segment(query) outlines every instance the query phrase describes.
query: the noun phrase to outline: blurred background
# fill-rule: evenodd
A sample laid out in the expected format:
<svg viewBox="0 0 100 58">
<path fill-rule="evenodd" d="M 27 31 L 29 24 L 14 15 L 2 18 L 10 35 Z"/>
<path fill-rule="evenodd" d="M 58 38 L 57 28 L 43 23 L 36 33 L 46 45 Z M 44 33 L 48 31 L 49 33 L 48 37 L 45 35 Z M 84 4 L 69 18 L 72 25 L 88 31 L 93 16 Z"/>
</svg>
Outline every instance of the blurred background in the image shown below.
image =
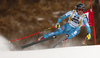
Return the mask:
<svg viewBox="0 0 100 58">
<path fill-rule="evenodd" d="M 41 31 L 49 27 L 51 27 L 55 25 L 57 23 L 58 17 L 62 15 L 71 10 L 75 9 L 75 5 L 77 5 L 77 4 L 82 2 L 82 0 L 0 0 L 0 32 L 1 36 L 0 40 L 2 44 L 0 45 L 1 47 L 0 49 L 8 48 L 8 50 L 15 51 L 33 50 L 46 49 L 52 48 L 50 47 L 59 40 L 63 35 L 59 35 L 56 39 L 47 41 L 36 45 L 34 45 L 25 49 L 21 49 L 20 47 L 24 45 L 32 42 L 36 40 L 41 36 L 44 34 L 46 34 L 50 32 L 54 31 L 57 29 L 53 29 L 45 31 L 40 34 L 24 39 L 20 40 L 10 43 L 8 43 L 10 39 L 11 40 L 12 40 L 23 37 L 30 35 L 39 31 Z M 93 9 L 95 25 L 96 31 L 97 45 L 99 45 L 100 43 L 100 35 L 99 37 L 100 33 L 100 25 L 99 27 L 100 23 L 99 24 L 100 20 L 100 17 L 99 0 L 92 0 L 93 4 Z M 82 26 L 80 34 L 73 38 L 67 41 L 66 47 L 77 46 L 84 46 L 83 44 L 82 44 L 87 34 L 86 29 L 87 28 L 83 27 Z M 93 28 L 92 26 L 91 29 L 92 39 L 88 41 L 87 40 L 85 46 L 91 45 L 94 45 Z M 85 0 L 84 3 L 86 7 L 86 10 L 90 9 L 90 0 Z M 65 22 L 66 24 L 68 19 L 66 19 L 61 22 L 61 26 L 65 24 Z M 62 43 L 57 46 L 58 47 L 63 47 L 64 45 L 64 43 Z M 3 43 L 4 44 L 6 44 L 4 45 L 9 47 L 4 47 Z M 5 40 L 3 40 L 4 38 Z M 6 42 L 4 41 L 6 40 Z"/>
</svg>

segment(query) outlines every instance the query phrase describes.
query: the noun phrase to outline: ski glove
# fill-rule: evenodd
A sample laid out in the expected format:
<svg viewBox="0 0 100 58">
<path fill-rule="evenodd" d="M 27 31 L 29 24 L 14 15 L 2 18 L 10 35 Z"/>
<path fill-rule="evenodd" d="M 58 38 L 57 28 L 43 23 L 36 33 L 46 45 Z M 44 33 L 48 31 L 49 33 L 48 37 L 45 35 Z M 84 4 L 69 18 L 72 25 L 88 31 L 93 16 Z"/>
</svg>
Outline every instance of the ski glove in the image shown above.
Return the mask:
<svg viewBox="0 0 100 58">
<path fill-rule="evenodd" d="M 88 41 L 89 40 L 91 39 L 91 34 L 90 33 L 86 36 Z"/>
<path fill-rule="evenodd" d="M 58 22 L 55 26 L 55 28 L 59 28 L 58 29 L 60 28 L 60 24 Z"/>
</svg>

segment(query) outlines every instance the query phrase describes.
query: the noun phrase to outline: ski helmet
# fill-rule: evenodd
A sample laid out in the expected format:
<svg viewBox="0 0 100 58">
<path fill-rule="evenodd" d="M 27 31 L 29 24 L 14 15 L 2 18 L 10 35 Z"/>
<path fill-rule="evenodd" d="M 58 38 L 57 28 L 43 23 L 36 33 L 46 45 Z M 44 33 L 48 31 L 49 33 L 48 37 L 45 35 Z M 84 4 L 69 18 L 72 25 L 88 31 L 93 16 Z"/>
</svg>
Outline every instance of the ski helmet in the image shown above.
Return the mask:
<svg viewBox="0 0 100 58">
<path fill-rule="evenodd" d="M 85 8 L 85 5 L 82 3 L 78 3 L 76 6 L 76 10 L 78 13 L 78 9 L 80 12 L 80 10 L 84 12 Z"/>
</svg>

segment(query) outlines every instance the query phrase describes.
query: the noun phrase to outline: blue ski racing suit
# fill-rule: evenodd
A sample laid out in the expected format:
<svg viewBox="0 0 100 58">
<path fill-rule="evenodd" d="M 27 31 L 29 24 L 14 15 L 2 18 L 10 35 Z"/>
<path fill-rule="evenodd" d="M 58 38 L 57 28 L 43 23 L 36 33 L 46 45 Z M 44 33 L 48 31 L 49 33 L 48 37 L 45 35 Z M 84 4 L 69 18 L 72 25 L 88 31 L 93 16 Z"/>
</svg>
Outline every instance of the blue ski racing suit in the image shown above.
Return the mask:
<svg viewBox="0 0 100 58">
<path fill-rule="evenodd" d="M 88 23 L 88 19 L 85 14 L 79 15 L 78 14 L 76 10 L 71 10 L 73 11 L 70 11 L 59 17 L 57 23 L 60 24 L 62 20 L 68 17 L 69 17 L 69 19 L 67 23 L 55 31 L 56 32 L 51 32 L 47 34 L 43 35 L 43 36 L 45 39 L 51 36 L 56 35 L 56 36 L 62 34 L 68 34 L 69 35 L 67 39 L 71 39 L 72 38 L 80 33 L 80 29 L 84 22 L 84 24 L 87 30 L 87 34 L 88 32 L 90 35 L 91 31 L 90 27 Z"/>
</svg>

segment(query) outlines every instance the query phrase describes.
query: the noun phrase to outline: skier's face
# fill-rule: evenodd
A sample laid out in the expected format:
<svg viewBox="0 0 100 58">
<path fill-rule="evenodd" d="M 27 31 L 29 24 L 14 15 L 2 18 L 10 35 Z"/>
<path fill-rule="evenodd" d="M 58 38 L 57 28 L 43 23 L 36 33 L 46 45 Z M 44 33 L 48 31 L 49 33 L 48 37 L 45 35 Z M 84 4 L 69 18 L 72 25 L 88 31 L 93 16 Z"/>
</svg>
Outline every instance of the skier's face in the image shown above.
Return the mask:
<svg viewBox="0 0 100 58">
<path fill-rule="evenodd" d="M 78 15 L 82 15 L 83 13 L 83 9 L 78 9 Z"/>
</svg>

